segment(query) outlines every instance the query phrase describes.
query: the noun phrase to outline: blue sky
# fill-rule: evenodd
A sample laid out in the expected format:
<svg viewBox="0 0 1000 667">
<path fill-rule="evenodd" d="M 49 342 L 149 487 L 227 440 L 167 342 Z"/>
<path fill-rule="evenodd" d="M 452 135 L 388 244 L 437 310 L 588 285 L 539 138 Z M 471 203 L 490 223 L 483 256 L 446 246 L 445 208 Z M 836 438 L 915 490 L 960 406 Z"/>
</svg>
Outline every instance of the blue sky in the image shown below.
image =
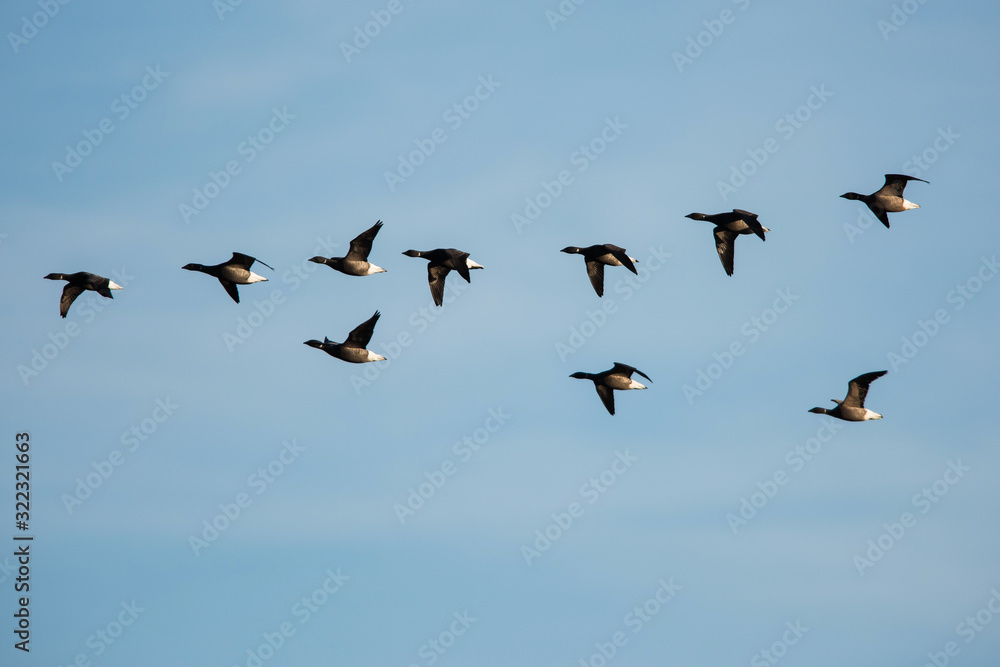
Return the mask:
<svg viewBox="0 0 1000 667">
<path fill-rule="evenodd" d="M 17 1 L 3 8 L 6 151 L 0 237 L 3 290 L 4 517 L 13 515 L 14 433 L 32 433 L 31 653 L 16 651 L 5 628 L 4 665 L 595 665 L 923 665 L 942 658 L 967 667 L 994 665 L 1000 642 L 995 425 L 998 314 L 997 245 L 984 217 L 997 173 L 998 8 L 987 2 L 701 3 L 447 3 L 183 2 L 161 6 Z M 467 285 L 452 274 L 445 308 L 432 308 L 424 264 L 401 252 L 457 247 L 485 266 Z M 738 240 L 733 278 L 719 266 L 709 225 L 684 215 L 753 210 L 772 233 Z M 927 179 L 905 189 L 921 209 L 894 215 L 888 231 L 842 192 L 872 192 L 897 171 Z M 843 396 L 850 377 L 884 368 L 867 401 L 885 420 L 834 425 L 806 410 Z M 179 267 L 221 262 L 238 250 L 274 266 L 234 304 L 215 280 Z M 338 339 L 380 309 L 371 347 L 390 361 L 348 365 L 301 344 L 312 337 Z M 650 375 L 649 391 L 616 393 L 617 416 L 606 414 L 591 384 L 567 378 L 574 371 L 601 372 L 619 360 Z M 337 254 L 378 219 L 385 221 L 370 258 L 388 273 L 354 279 L 303 260 Z M 588 285 L 582 260 L 558 250 L 614 242 L 640 260 L 638 277 L 610 266 L 603 300 Z M 41 276 L 74 271 L 98 272 L 125 286 L 111 301 L 87 294 L 59 319 L 60 285 Z M 9 625 L 16 605 L 10 560 L 0 559 L 0 596 Z"/>
</svg>

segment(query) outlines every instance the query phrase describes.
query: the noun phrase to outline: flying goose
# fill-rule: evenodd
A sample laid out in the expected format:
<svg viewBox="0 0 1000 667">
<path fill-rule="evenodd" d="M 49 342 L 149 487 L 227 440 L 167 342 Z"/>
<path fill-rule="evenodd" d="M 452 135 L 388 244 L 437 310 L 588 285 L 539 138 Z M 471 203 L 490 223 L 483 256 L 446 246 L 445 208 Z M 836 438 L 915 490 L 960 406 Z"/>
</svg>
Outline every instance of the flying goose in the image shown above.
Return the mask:
<svg viewBox="0 0 1000 667">
<path fill-rule="evenodd" d="M 586 379 L 594 382 L 597 392 L 611 416 L 615 414 L 613 390 L 647 389 L 647 387 L 630 378 L 634 372 L 652 382 L 650 378 L 642 372 L 631 366 L 617 362 L 615 362 L 613 368 L 600 373 L 594 374 L 583 372 L 575 372 L 568 377 L 578 379 Z"/>
<path fill-rule="evenodd" d="M 244 285 L 268 280 L 263 277 L 249 270 L 255 261 L 273 270 L 269 265 L 248 255 L 234 252 L 231 259 L 226 262 L 217 265 L 207 266 L 195 263 L 186 264 L 182 269 L 202 272 L 217 278 L 230 296 L 237 304 L 240 300 L 237 285 Z"/>
<path fill-rule="evenodd" d="M 696 220 L 706 220 L 716 225 L 714 232 L 717 252 L 727 275 L 732 276 L 734 268 L 734 248 L 736 236 L 753 233 L 766 241 L 765 232 L 771 232 L 768 228 L 762 226 L 758 220 L 758 215 L 741 209 L 734 209 L 730 212 L 708 215 L 701 213 L 691 213 L 684 217 Z"/>
<path fill-rule="evenodd" d="M 462 278 L 471 283 L 469 271 L 473 269 L 483 269 L 484 267 L 469 258 L 469 253 L 453 249 L 436 249 L 427 251 L 408 250 L 402 253 L 407 256 L 428 259 L 428 280 L 433 299 L 437 306 L 442 307 L 445 282 L 448 273 L 453 270 L 457 271 Z"/>
<path fill-rule="evenodd" d="M 87 290 L 95 291 L 106 298 L 113 298 L 111 290 L 119 290 L 123 288 L 109 279 L 87 272 L 79 272 L 71 274 L 53 273 L 48 274 L 43 278 L 51 280 L 64 280 L 68 281 L 63 290 L 60 302 L 60 316 L 66 319 L 69 308 L 77 297 L 83 292 Z"/>
<path fill-rule="evenodd" d="M 885 174 L 885 184 L 877 191 L 869 196 L 852 192 L 845 193 L 840 197 L 852 200 L 859 200 L 865 203 L 875 216 L 888 228 L 890 227 L 887 212 L 900 212 L 920 207 L 918 205 L 903 198 L 903 192 L 908 181 L 914 180 L 929 183 L 929 182 L 919 178 L 898 174 Z"/>
<path fill-rule="evenodd" d="M 561 252 L 572 254 L 580 254 L 584 256 L 589 278 L 598 296 L 602 298 L 604 289 L 604 266 L 624 266 L 633 273 L 638 274 L 634 265 L 638 260 L 627 255 L 625 249 L 611 244 L 600 244 L 583 248 L 572 246 L 564 248 Z"/>
<path fill-rule="evenodd" d="M 849 390 L 844 400 L 830 399 L 838 405 L 833 410 L 820 407 L 814 407 L 808 411 L 812 413 L 825 414 L 846 421 L 862 421 L 878 419 L 883 419 L 882 415 L 869 410 L 864 407 L 864 402 L 868 392 L 870 383 L 885 375 L 887 370 L 865 373 L 849 381 Z"/>
<path fill-rule="evenodd" d="M 387 271 L 382 268 L 368 262 L 368 257 L 372 247 L 373 240 L 383 225 L 382 221 L 377 221 L 374 226 L 359 235 L 350 242 L 350 247 L 345 257 L 335 257 L 327 258 L 319 256 L 313 257 L 308 261 L 319 264 L 324 264 L 347 275 L 358 276 L 364 276 Z"/>
<path fill-rule="evenodd" d="M 335 343 L 325 337 L 323 342 L 316 340 L 305 341 L 304 344 L 319 349 L 336 358 L 353 363 L 361 363 L 385 360 L 383 356 L 371 351 L 366 348 L 372 337 L 374 328 L 380 316 L 380 312 L 376 311 L 372 317 L 352 330 L 344 343 Z"/>
</svg>

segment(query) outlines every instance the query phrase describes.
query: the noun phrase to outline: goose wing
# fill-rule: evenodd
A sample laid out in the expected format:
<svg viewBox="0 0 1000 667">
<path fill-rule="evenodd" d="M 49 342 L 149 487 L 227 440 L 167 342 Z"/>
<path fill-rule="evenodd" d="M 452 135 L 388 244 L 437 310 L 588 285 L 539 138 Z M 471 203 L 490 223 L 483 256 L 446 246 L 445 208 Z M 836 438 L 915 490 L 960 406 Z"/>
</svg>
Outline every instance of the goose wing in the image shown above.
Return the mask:
<svg viewBox="0 0 1000 667">
<path fill-rule="evenodd" d="M 445 281 L 446 277 L 451 269 L 441 264 L 430 262 L 428 265 L 428 280 L 430 288 L 435 305 L 442 306 Z"/>
<path fill-rule="evenodd" d="M 91 282 L 93 289 L 102 296 L 108 298 L 114 298 L 110 286 L 110 280 L 95 275 L 96 281 Z"/>
<path fill-rule="evenodd" d="M 907 183 L 912 180 L 915 180 L 927 183 L 930 183 L 922 179 L 901 174 L 885 174 L 885 183 L 875 195 L 885 195 L 901 197 Z"/>
<path fill-rule="evenodd" d="M 605 244 L 605 246 L 616 259 L 624 266 L 633 273 L 637 275 L 637 271 L 631 259 L 626 253 L 625 249 L 611 244 Z"/>
<path fill-rule="evenodd" d="M 248 270 L 249 270 L 255 261 L 272 270 L 274 269 L 262 261 L 248 255 L 242 253 L 234 252 L 231 259 L 225 263 L 227 265 Z"/>
<path fill-rule="evenodd" d="M 604 285 L 604 264 L 594 260 L 586 260 L 587 273 L 593 287 L 599 297 L 603 297 Z"/>
<path fill-rule="evenodd" d="M 597 392 L 606 408 L 611 415 L 615 414 L 613 390 L 605 385 L 599 383 L 595 383 Z"/>
<path fill-rule="evenodd" d="M 237 303 L 241 302 L 240 301 L 236 283 L 219 277 L 219 281 L 233 300 Z"/>
<path fill-rule="evenodd" d="M 71 305 L 80 294 L 85 291 L 85 287 L 68 283 L 66 284 L 62 292 L 60 303 L 60 313 L 61 317 L 65 318 Z"/>
<path fill-rule="evenodd" d="M 888 373 L 884 370 L 882 371 L 865 373 L 853 379 L 849 383 L 849 390 L 845 399 L 842 404 L 843 407 L 852 407 L 863 408 L 865 399 L 868 392 L 870 383 Z"/>
<path fill-rule="evenodd" d="M 744 222 L 752 232 L 766 242 L 765 233 L 761 224 L 758 219 L 758 215 L 751 212 L 739 209 L 734 209 L 733 213 L 738 215 L 740 220 Z"/>
<path fill-rule="evenodd" d="M 887 214 L 884 208 L 873 202 L 867 204 L 872 213 L 879 219 L 886 228 L 890 228 L 890 225 Z"/>
<path fill-rule="evenodd" d="M 728 276 L 732 276 L 734 268 L 734 245 L 737 234 L 720 226 L 715 228 L 714 233 L 716 241 L 716 247 L 720 260 Z"/>
<path fill-rule="evenodd" d="M 382 221 L 377 221 L 373 226 L 353 239 L 350 243 L 350 247 L 345 259 L 360 261 L 366 261 L 372 248 L 373 240 L 383 225 Z"/>
<path fill-rule="evenodd" d="M 637 373 L 649 381 L 652 382 L 651 378 L 643 372 L 632 366 L 618 362 L 615 362 L 612 371 L 618 373 L 627 377 L 631 377 L 632 373 Z"/>
<path fill-rule="evenodd" d="M 352 330 L 344 344 L 348 346 L 357 347 L 363 349 L 367 346 L 372 337 L 374 328 L 380 316 L 380 312 L 376 311 L 372 317 Z"/>
<path fill-rule="evenodd" d="M 458 272 L 461 277 L 467 282 L 471 282 L 468 264 L 468 259 L 470 255 L 468 252 L 461 251 L 454 249 L 447 250 L 448 256 L 446 263 L 450 268 Z"/>
</svg>

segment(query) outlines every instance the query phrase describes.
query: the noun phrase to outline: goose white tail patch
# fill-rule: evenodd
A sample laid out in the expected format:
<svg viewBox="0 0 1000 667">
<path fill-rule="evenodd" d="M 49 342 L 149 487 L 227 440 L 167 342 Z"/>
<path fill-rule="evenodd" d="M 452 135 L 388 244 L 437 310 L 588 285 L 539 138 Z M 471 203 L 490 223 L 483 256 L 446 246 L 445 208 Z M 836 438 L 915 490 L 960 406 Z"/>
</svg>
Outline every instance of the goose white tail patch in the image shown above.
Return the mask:
<svg viewBox="0 0 1000 667">
<path fill-rule="evenodd" d="M 470 259 L 467 259 L 467 267 L 470 269 L 483 269 L 484 267 L 476 262 Z"/>
<path fill-rule="evenodd" d="M 915 209 L 921 207 L 919 205 L 912 202 L 904 199 L 903 204 L 903 209 L 906 210 Z"/>
<path fill-rule="evenodd" d="M 257 274 L 251 272 L 245 284 L 250 284 L 258 282 L 267 281 L 267 278 Z"/>
<path fill-rule="evenodd" d="M 384 356 L 378 354 L 370 350 L 367 350 L 367 361 L 372 362 L 386 360 Z"/>
<path fill-rule="evenodd" d="M 630 384 L 628 389 L 647 389 L 647 387 L 633 379 L 630 379 Z"/>
<path fill-rule="evenodd" d="M 370 264 L 367 273 L 364 275 L 370 275 L 382 272 L 386 272 L 385 269 L 372 264 Z"/>
<path fill-rule="evenodd" d="M 109 281 L 109 289 L 115 290 L 119 290 L 123 289 L 121 286 L 116 283 L 112 281 Z"/>
</svg>

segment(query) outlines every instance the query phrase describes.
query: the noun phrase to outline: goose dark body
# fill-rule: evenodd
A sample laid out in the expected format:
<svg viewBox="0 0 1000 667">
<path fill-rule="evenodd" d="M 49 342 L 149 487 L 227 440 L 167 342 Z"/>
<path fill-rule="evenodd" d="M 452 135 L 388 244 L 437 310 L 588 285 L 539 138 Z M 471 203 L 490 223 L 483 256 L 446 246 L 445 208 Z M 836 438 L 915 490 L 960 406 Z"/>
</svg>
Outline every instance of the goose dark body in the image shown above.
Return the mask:
<svg viewBox="0 0 1000 667">
<path fill-rule="evenodd" d="M 903 193 L 907 183 L 914 180 L 929 183 L 923 179 L 901 174 L 886 174 L 884 186 L 874 193 L 867 195 L 849 192 L 840 196 L 845 199 L 861 201 L 866 204 L 871 211 L 882 223 L 886 228 L 890 227 L 887 212 L 900 212 L 920 207 L 918 205 L 905 199 Z"/>
<path fill-rule="evenodd" d="M 77 272 L 72 274 L 54 273 L 47 274 L 43 279 L 68 281 L 63 290 L 60 302 L 60 314 L 62 318 L 66 317 L 70 307 L 77 297 L 87 290 L 94 291 L 106 298 L 113 299 L 112 290 L 119 290 L 123 288 L 107 278 L 88 272 Z"/>
<path fill-rule="evenodd" d="M 380 317 L 380 312 L 376 311 L 373 316 L 350 332 L 347 339 L 344 343 L 336 343 L 325 337 L 323 342 L 316 340 L 305 341 L 304 344 L 319 349 L 336 358 L 352 363 L 361 363 L 384 360 L 386 358 L 366 349 L 372 337 L 375 325 Z"/>
<path fill-rule="evenodd" d="M 708 221 L 716 225 L 714 232 L 717 252 L 727 275 L 732 276 L 734 269 L 734 257 L 735 241 L 738 235 L 756 234 L 762 241 L 766 241 L 765 232 L 772 231 L 761 225 L 758 219 L 758 215 L 751 212 L 739 209 L 734 209 L 730 212 L 709 215 L 701 213 L 692 213 L 684 216 L 691 219 Z"/>
<path fill-rule="evenodd" d="M 364 276 L 387 271 L 382 268 L 370 263 L 368 259 L 374 239 L 383 225 L 382 221 L 377 221 L 375 225 L 359 235 L 352 240 L 347 254 L 343 257 L 335 257 L 327 258 L 320 256 L 310 258 L 310 262 L 326 265 L 339 272 L 353 276 Z"/>
<path fill-rule="evenodd" d="M 631 378 L 632 374 L 636 373 L 651 382 L 651 378 L 634 367 L 617 362 L 616 361 L 612 368 L 603 372 L 594 374 L 583 372 L 575 372 L 568 377 L 578 379 L 584 379 L 593 381 L 598 394 L 609 413 L 614 416 L 615 412 L 613 390 L 647 389 L 645 386 Z"/>
<path fill-rule="evenodd" d="M 865 373 L 849 381 L 849 390 L 844 400 L 830 399 L 837 404 L 832 410 L 816 406 L 808 411 L 812 413 L 823 414 L 846 421 L 864 421 L 883 418 L 882 415 L 865 408 L 864 404 L 871 382 L 887 374 L 887 370 Z"/>
<path fill-rule="evenodd" d="M 186 264 L 183 269 L 193 271 L 198 271 L 217 278 L 227 292 L 236 303 L 240 302 L 237 285 L 244 285 L 268 280 L 263 277 L 250 271 L 250 267 L 257 261 L 266 267 L 273 270 L 269 265 L 248 255 L 234 252 L 230 260 L 220 264 L 207 266 L 195 263 Z"/>
<path fill-rule="evenodd" d="M 445 282 L 448 273 L 454 270 L 467 282 L 471 283 L 470 274 L 470 269 L 483 269 L 484 267 L 469 258 L 469 253 L 451 248 L 453 249 L 437 249 L 426 251 L 408 250 L 402 253 L 406 256 L 425 259 L 429 260 L 428 269 L 428 281 L 435 305 L 442 307 Z"/>
<path fill-rule="evenodd" d="M 625 249 L 611 244 L 600 244 L 589 246 L 584 248 L 572 246 L 564 248 L 561 252 L 569 254 L 578 254 L 583 255 L 587 268 L 588 276 L 595 291 L 599 297 L 603 297 L 604 285 L 604 266 L 624 266 L 633 273 L 638 274 L 634 264 L 639 261 L 627 255 Z"/>
</svg>

